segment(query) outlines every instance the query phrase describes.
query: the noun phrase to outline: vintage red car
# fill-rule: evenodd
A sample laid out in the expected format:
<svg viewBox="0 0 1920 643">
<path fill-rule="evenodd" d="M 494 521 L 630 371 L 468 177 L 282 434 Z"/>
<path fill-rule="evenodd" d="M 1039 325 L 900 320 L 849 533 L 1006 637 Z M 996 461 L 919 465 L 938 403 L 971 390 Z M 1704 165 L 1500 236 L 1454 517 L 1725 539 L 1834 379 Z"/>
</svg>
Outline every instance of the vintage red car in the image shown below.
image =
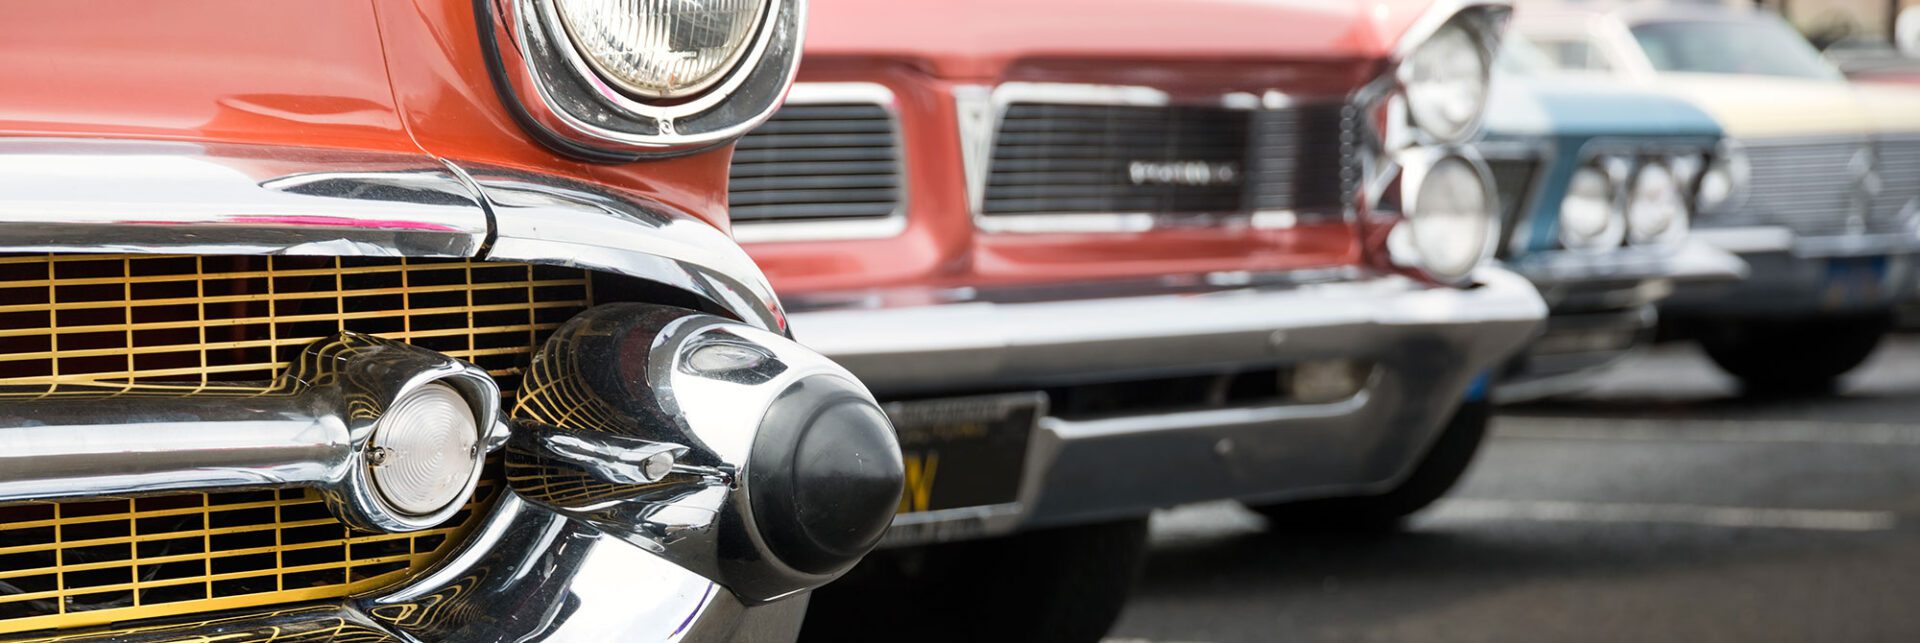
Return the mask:
<svg viewBox="0 0 1920 643">
<path fill-rule="evenodd" d="M 1485 431 L 1484 376 L 1534 334 L 1546 309 L 1528 282 L 1486 263 L 1500 231 L 1487 167 L 1470 146 L 1485 104 L 1489 61 L 1509 10 L 1500 1 L 1290 2 L 1114 0 L 817 0 L 799 82 L 781 112 L 737 146 L 729 189 L 735 230 L 787 303 L 796 339 L 849 367 L 888 405 L 906 452 L 907 490 L 884 552 L 817 596 L 809 625 L 830 641 L 878 631 L 901 637 L 1073 640 L 1097 638 L 1117 613 L 1143 548 L 1146 514 L 1155 507 L 1217 499 L 1241 500 L 1291 528 L 1388 524 L 1438 498 L 1461 473 Z"/>
<path fill-rule="evenodd" d="M 726 233 L 725 177 L 732 142 L 775 111 L 797 68 L 804 0 L 645 4 L 615 0 L 102 0 L 8 5 L 0 24 L 0 462 L 0 637 L 78 641 L 553 641 L 782 639 L 796 634 L 809 591 L 845 572 L 883 536 L 903 487 L 900 451 L 882 409 L 847 371 L 787 338 L 787 320 L 764 276 Z"/>
</svg>

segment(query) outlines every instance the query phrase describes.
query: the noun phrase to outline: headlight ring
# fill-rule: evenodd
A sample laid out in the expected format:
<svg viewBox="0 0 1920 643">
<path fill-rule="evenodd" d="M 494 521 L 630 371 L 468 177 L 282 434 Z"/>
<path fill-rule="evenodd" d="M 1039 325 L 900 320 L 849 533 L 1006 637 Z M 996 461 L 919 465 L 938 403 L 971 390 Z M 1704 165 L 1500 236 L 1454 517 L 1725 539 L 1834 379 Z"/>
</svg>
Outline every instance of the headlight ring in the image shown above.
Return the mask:
<svg viewBox="0 0 1920 643">
<path fill-rule="evenodd" d="M 1454 284 L 1465 283 L 1476 269 L 1492 258 L 1500 236 L 1497 198 L 1490 172 L 1478 158 L 1458 151 L 1425 150 L 1406 161 L 1401 189 L 1404 220 L 1393 231 L 1388 241 L 1390 251 L 1398 263 L 1414 269 L 1436 282 Z"/>
<path fill-rule="evenodd" d="M 516 117 L 536 138 L 563 153 L 592 160 L 623 161 L 701 151 L 737 138 L 772 116 L 797 72 L 806 0 L 725 0 L 728 20 L 699 25 L 678 22 L 696 14 L 674 14 L 681 0 L 493 0 L 478 2 L 484 23 L 495 28 L 480 30 L 497 90 Z M 606 16 L 631 18 L 621 23 Z"/>
<path fill-rule="evenodd" d="M 1477 38 L 1459 23 L 1450 23 L 1417 49 L 1401 66 L 1401 80 L 1410 118 L 1415 126 L 1438 141 L 1459 143 L 1472 135 L 1487 104 L 1490 83 L 1489 58 Z"/>
</svg>

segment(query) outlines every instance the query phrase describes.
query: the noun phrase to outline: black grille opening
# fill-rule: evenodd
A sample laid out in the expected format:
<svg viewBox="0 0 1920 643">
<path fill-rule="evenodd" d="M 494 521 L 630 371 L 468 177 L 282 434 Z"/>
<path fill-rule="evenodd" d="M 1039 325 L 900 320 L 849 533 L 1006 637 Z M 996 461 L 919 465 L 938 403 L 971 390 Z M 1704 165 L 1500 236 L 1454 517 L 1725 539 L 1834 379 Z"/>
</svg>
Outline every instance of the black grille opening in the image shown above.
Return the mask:
<svg viewBox="0 0 1920 643">
<path fill-rule="evenodd" d="M 1229 215 L 1265 211 L 1290 211 L 1303 214 L 1342 213 L 1345 202 L 1351 141 L 1340 104 L 1324 104 L 1265 110 L 1250 110 L 1203 106 L 1153 106 L 1016 103 L 1006 108 L 996 137 L 983 207 L 985 215 L 1139 213 L 1158 215 Z"/>
<path fill-rule="evenodd" d="M 1142 213 L 1167 214 L 1233 213 L 1244 210 L 1252 122 L 1249 111 L 1202 107 L 1158 107 L 1017 103 L 1006 108 L 996 140 L 984 203 L 984 214 Z"/>
<path fill-rule="evenodd" d="M 886 217 L 896 212 L 902 199 L 897 127 L 891 114 L 883 106 L 867 104 L 805 104 L 787 106 L 738 143 L 730 173 L 729 201 L 733 219 L 739 222 Z"/>
</svg>

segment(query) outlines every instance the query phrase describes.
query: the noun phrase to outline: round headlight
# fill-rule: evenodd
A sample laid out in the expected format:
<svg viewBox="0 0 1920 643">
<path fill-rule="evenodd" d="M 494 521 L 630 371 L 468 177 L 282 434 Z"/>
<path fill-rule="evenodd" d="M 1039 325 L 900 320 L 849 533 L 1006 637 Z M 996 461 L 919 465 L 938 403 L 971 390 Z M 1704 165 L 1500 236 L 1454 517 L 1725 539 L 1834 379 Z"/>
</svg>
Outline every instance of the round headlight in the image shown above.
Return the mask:
<svg viewBox="0 0 1920 643">
<path fill-rule="evenodd" d="M 377 420 L 368 455 L 372 486 L 385 502 L 400 513 L 418 517 L 434 514 L 465 498 L 476 481 L 481 461 L 478 456 L 480 436 L 478 422 L 468 401 L 453 387 L 439 383 L 429 383 L 401 397 Z"/>
<path fill-rule="evenodd" d="M 1661 163 L 1648 163 L 1640 168 L 1634 180 L 1627 210 L 1627 225 L 1630 241 L 1637 245 L 1670 243 L 1684 237 L 1688 230 L 1688 199 L 1672 169 Z"/>
<path fill-rule="evenodd" d="M 558 15 L 580 54 L 606 80 L 625 91 L 643 98 L 679 98 L 703 91 L 717 82 L 746 52 L 766 7 L 768 0 L 554 0 Z"/>
<path fill-rule="evenodd" d="M 1489 66 L 1485 51 L 1469 31 L 1456 23 L 1442 28 L 1429 40 L 1416 49 L 1403 64 L 1403 82 L 1409 111 L 1416 125 L 1434 137 L 1447 142 L 1462 140 L 1470 135 L 1487 103 L 1489 87 Z"/>
<path fill-rule="evenodd" d="M 1407 214 L 1410 233 L 1411 250 L 1418 254 L 1420 267 L 1435 278 L 1445 281 L 1456 281 L 1466 278 L 1489 256 L 1497 233 L 1495 200 L 1485 176 L 1467 159 L 1455 156 L 1442 159 L 1433 165 L 1421 180 L 1415 201 Z"/>
<path fill-rule="evenodd" d="M 1731 206 L 1741 192 L 1745 190 L 1751 175 L 1751 166 L 1743 147 L 1730 140 L 1722 142 L 1716 150 L 1711 163 L 1700 179 L 1696 203 L 1703 213 Z"/>
<path fill-rule="evenodd" d="M 1614 183 L 1605 171 L 1596 167 L 1583 167 L 1572 176 L 1567 193 L 1561 204 L 1559 219 L 1560 241 L 1566 248 L 1591 249 L 1615 247 L 1621 243 L 1626 227 L 1616 208 Z"/>
</svg>

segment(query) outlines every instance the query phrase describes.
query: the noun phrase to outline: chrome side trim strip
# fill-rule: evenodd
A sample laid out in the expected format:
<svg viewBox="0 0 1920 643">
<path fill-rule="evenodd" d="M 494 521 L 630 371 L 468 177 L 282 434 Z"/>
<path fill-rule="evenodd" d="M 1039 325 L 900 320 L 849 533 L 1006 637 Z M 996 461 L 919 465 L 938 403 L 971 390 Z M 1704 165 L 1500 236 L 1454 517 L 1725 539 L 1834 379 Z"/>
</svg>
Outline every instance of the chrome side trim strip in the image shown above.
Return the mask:
<svg viewBox="0 0 1920 643">
<path fill-rule="evenodd" d="M 470 257 L 477 253 L 488 234 L 488 223 L 476 197 L 443 165 L 422 156 L 229 144 L 24 138 L 0 139 L 0 228 L 0 252 L 92 252 L 409 257 Z"/>
</svg>

